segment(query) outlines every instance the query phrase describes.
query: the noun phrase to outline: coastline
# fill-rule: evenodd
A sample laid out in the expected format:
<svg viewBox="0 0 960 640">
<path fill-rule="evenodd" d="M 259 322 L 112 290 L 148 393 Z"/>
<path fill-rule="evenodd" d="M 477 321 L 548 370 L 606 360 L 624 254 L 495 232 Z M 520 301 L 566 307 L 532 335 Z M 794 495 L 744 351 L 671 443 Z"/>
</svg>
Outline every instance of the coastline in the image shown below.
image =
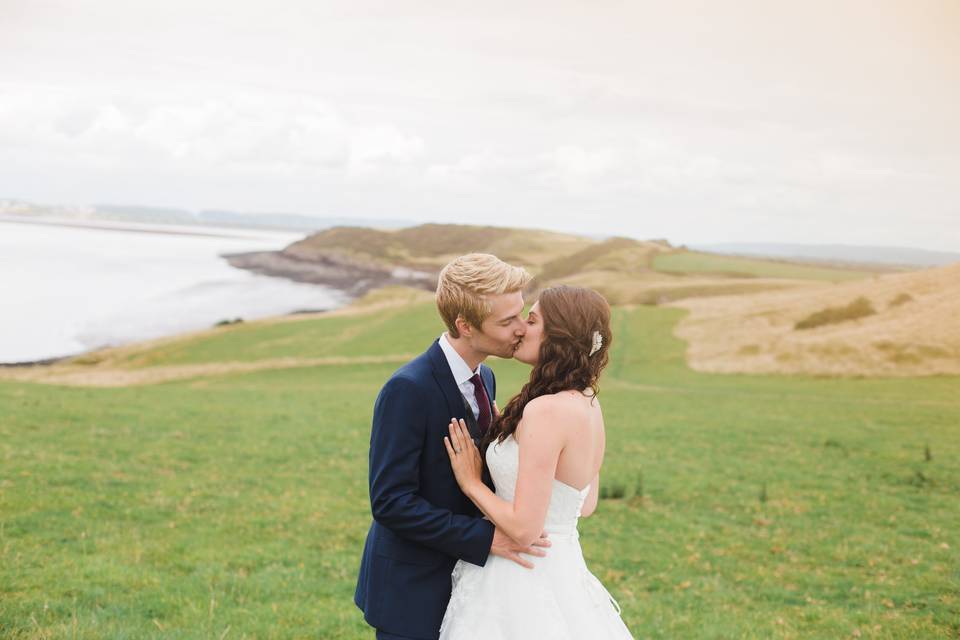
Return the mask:
<svg viewBox="0 0 960 640">
<path fill-rule="evenodd" d="M 0 368 L 14 368 L 40 366 L 48 366 L 98 350 L 94 349 L 75 354 L 63 356 L 48 358 L 32 361 L 22 361 L 6 363 L 4 362 L 0 362 Z"/>
<path fill-rule="evenodd" d="M 301 233 L 239 229 L 236 234 L 230 229 L 215 227 L 196 229 L 165 225 L 148 225 L 97 220 L 38 219 L 0 214 L 0 232 L 6 242 L 15 242 L 19 236 L 45 238 L 49 230 L 50 237 L 61 238 L 65 245 L 90 243 L 81 236 L 89 235 L 108 240 L 109 246 L 129 246 L 127 239 L 141 237 L 150 242 L 149 237 L 169 237 L 155 246 L 164 247 L 168 241 L 175 249 L 183 242 L 201 241 L 196 247 L 209 245 L 210 275 L 203 275 L 215 285 L 235 281 L 242 282 L 249 278 L 251 269 L 242 274 L 220 253 L 227 251 L 280 248 L 303 238 Z M 287 296 L 292 304 L 280 303 L 263 311 L 252 311 L 262 305 L 231 305 L 229 300 L 209 302 L 203 315 L 210 324 L 193 324 L 198 330 L 213 329 L 226 320 L 237 318 L 247 321 L 268 317 L 305 316 L 333 311 L 351 303 L 356 296 L 347 291 L 349 283 L 348 277 L 316 279 L 290 278 L 285 274 L 261 270 L 262 274 L 281 278 L 286 282 L 275 281 L 276 285 L 259 284 L 256 291 L 276 289 L 284 292 L 291 282 L 307 282 L 324 285 L 330 289 L 329 293 L 297 295 L 281 293 L 279 300 Z M 17 347 L 0 357 L 0 369 L 11 373 L 17 370 L 52 369 L 84 359 L 91 354 L 145 340 L 119 334 L 112 339 L 109 333 L 101 337 L 110 342 L 61 340 L 52 337 L 56 322 L 52 322 L 48 338 L 38 329 L 31 343 L 35 348 Z M 233 296 L 244 295 L 235 282 Z M 181 331 L 174 329 L 168 336 L 181 335 Z M 122 234 L 97 234 L 105 231 L 116 231 Z M 369 279 L 369 286 L 378 286 L 378 281 Z M 13 264 L 11 254 L 5 254 L 7 261 Z M 155 338 L 166 337 L 153 331 Z M 197 298 L 203 294 L 194 292 L 192 297 Z M 69 262 L 58 253 L 57 258 Z M 101 299 L 93 308 L 100 308 Z M 361 292 L 364 287 L 353 287 Z M 146 335 L 146 340 L 156 339 Z M 172 261 L 180 260 L 174 255 Z"/>
<path fill-rule="evenodd" d="M 184 332 L 116 344 L 109 344 L 80 351 L 71 354 L 33 360 L 10 362 L 0 362 L 0 369 L 11 369 L 41 367 L 49 367 L 100 352 L 123 349 L 135 344 L 141 345 L 149 343 L 154 344 L 161 344 L 168 341 L 180 339 L 185 335 L 215 330 L 222 325 L 215 324 L 205 328 L 189 330 Z M 287 318 L 307 317 L 338 312 L 353 301 L 352 297 L 344 305 L 326 309 L 298 309 L 271 317 L 280 319 Z M 252 321 L 263 320 L 259 318 Z"/>
<path fill-rule="evenodd" d="M 302 237 L 306 234 L 280 229 L 265 229 L 240 227 L 234 228 L 198 225 L 196 229 L 190 226 L 159 223 L 141 223 L 94 219 L 87 220 L 49 216 L 23 216 L 0 214 L 0 223 L 7 223 L 87 229 L 106 231 L 143 233 L 163 235 L 187 236 L 244 240 L 271 239 L 282 237 L 289 239 Z"/>
<path fill-rule="evenodd" d="M 275 314 L 277 318 L 303 318 L 313 315 L 333 312 L 374 290 L 392 286 L 408 287 L 425 291 L 434 291 L 437 275 L 430 272 L 352 260 L 338 255 L 296 256 L 282 249 L 234 251 L 228 252 L 217 252 L 217 258 L 233 268 L 291 282 L 323 286 L 338 292 L 339 303 L 332 307 L 301 306 Z M 77 229 L 217 238 L 256 240 L 256 237 L 231 233 L 229 229 L 186 229 L 169 225 L 149 225 L 63 219 L 25 219 L 21 216 L 0 215 L 0 222 L 35 226 L 52 226 Z M 90 354 L 125 346 L 126 342 L 118 344 L 108 344 L 59 355 L 22 360 L 0 361 L 0 369 L 8 370 L 53 367 L 83 359 Z M 287 233 L 283 247 L 302 238 L 301 234 Z M 269 239 L 270 235 L 251 231 L 262 239 Z M 248 319 L 241 314 L 237 314 L 243 321 Z"/>
<path fill-rule="evenodd" d="M 306 260 L 289 256 L 281 251 L 257 251 L 219 255 L 233 267 L 262 275 L 302 283 L 322 285 L 336 290 L 346 295 L 344 304 L 328 309 L 298 308 L 274 317 L 292 319 L 337 312 L 347 307 L 356 299 L 374 290 L 389 286 L 404 286 L 429 291 L 436 287 L 432 274 L 402 270 L 389 270 L 340 263 L 332 260 Z M 125 347 L 125 344 L 105 345 L 66 355 L 31 360 L 11 362 L 0 362 L 0 369 L 47 367 L 86 356 L 86 355 Z M 182 334 L 174 334 L 136 342 L 163 341 L 176 338 Z M 216 325 L 195 331 L 205 331 L 216 329 Z"/>
<path fill-rule="evenodd" d="M 435 274 L 404 269 L 391 269 L 345 263 L 327 258 L 308 260 L 292 256 L 281 251 L 255 251 L 249 252 L 219 254 L 231 267 L 245 270 L 262 275 L 301 283 L 322 285 L 344 293 L 347 299 L 344 305 L 328 309 L 299 308 L 276 316 L 280 318 L 333 313 L 373 290 L 391 286 L 403 286 L 428 291 L 435 290 Z M 66 355 L 30 360 L 10 362 L 0 362 L 0 369 L 47 367 L 108 349 L 122 348 L 124 344 L 97 347 Z M 165 336 L 157 339 L 172 338 L 176 336 Z"/>
<path fill-rule="evenodd" d="M 395 268 L 391 269 L 369 265 L 362 265 L 340 261 L 324 256 L 309 260 L 297 257 L 282 251 L 256 251 L 248 252 L 220 254 L 232 267 L 248 270 L 263 275 L 288 279 L 297 282 L 322 285 L 342 291 L 352 298 L 359 297 L 373 290 L 388 286 L 404 286 L 433 291 L 436 286 L 436 275 L 426 272 Z"/>
</svg>

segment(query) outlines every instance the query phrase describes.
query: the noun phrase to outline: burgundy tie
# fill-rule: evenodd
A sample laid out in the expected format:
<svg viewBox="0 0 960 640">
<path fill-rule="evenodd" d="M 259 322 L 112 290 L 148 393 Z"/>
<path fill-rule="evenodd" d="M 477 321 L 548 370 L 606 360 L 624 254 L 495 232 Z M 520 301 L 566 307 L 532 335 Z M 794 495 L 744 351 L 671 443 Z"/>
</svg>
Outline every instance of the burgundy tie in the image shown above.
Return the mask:
<svg viewBox="0 0 960 640">
<path fill-rule="evenodd" d="M 469 380 L 473 383 L 475 396 L 479 409 L 478 425 L 482 435 L 490 427 L 491 419 L 490 403 L 486 392 L 478 372 Z"/>
</svg>

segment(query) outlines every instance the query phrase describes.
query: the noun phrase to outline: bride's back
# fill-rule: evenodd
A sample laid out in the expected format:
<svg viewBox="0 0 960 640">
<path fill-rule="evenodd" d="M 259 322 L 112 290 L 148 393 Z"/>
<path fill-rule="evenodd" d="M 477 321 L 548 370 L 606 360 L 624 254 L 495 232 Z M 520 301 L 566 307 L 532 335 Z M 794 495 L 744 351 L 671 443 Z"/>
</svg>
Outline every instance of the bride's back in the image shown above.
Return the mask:
<svg viewBox="0 0 960 640">
<path fill-rule="evenodd" d="M 586 393 L 574 390 L 565 391 L 538 398 L 534 402 L 551 405 L 551 413 L 560 412 L 565 418 L 556 423 L 556 427 L 564 430 L 565 444 L 558 458 L 555 479 L 575 489 L 582 490 L 597 476 L 603 461 L 605 446 L 605 436 L 602 412 L 599 401 L 588 388 Z M 523 420 L 517 427 L 518 441 L 523 441 Z"/>
</svg>

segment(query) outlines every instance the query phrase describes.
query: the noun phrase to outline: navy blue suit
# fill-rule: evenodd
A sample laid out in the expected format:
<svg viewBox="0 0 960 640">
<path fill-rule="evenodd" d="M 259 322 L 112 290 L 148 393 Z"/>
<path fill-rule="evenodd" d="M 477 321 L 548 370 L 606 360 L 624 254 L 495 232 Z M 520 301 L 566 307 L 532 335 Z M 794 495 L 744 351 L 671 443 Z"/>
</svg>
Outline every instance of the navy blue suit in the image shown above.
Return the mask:
<svg viewBox="0 0 960 640">
<path fill-rule="evenodd" d="M 369 457 L 369 490 L 373 519 L 365 543 L 354 600 L 371 626 L 390 634 L 414 638 L 435 639 L 451 594 L 451 572 L 458 558 L 482 567 L 487 561 L 495 526 L 485 519 L 457 485 L 443 440 L 451 418 L 467 418 L 467 406 L 437 340 L 427 351 L 396 371 L 379 392 L 374 408 Z M 481 376 L 490 401 L 495 398 L 495 380 L 492 370 L 481 365 Z M 472 436 L 479 438 L 474 422 Z"/>
</svg>

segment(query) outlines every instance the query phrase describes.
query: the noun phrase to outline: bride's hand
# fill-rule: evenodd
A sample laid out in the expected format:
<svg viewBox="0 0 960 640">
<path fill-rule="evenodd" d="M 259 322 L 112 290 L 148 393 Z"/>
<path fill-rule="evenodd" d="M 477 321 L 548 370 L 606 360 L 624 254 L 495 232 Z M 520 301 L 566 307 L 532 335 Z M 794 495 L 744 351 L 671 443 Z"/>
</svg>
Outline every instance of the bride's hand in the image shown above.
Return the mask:
<svg viewBox="0 0 960 640">
<path fill-rule="evenodd" d="M 445 444 L 457 482 L 465 494 L 477 483 L 481 483 L 482 463 L 479 451 L 469 433 L 465 422 L 461 419 L 452 419 L 449 426 L 450 436 L 444 438 Z"/>
</svg>

